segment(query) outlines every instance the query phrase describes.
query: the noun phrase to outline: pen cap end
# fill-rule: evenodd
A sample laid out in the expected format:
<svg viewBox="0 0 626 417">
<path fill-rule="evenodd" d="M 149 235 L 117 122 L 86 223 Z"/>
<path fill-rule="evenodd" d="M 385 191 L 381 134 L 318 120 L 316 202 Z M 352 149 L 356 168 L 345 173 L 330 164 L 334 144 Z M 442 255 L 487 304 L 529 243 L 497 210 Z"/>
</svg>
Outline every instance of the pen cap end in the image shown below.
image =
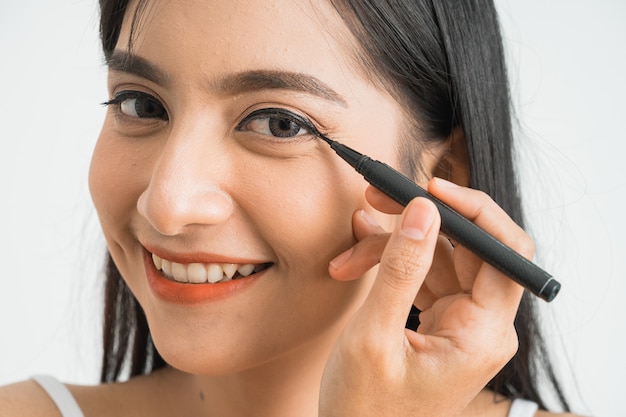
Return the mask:
<svg viewBox="0 0 626 417">
<path fill-rule="evenodd" d="M 561 288 L 561 284 L 554 279 L 550 279 L 544 286 L 541 290 L 539 296 L 548 302 L 551 302 L 556 296 L 559 292 Z"/>
</svg>

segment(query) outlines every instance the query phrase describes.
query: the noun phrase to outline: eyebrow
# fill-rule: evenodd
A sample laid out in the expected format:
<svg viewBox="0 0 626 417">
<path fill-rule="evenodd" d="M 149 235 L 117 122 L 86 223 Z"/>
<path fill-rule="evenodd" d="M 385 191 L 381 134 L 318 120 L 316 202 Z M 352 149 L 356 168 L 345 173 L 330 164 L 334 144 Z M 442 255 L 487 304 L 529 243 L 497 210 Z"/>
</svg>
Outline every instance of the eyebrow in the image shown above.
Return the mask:
<svg viewBox="0 0 626 417">
<path fill-rule="evenodd" d="M 347 108 L 347 102 L 342 96 L 314 76 L 302 73 L 277 70 L 251 70 L 230 74 L 209 84 L 220 95 L 235 95 L 264 90 L 288 90 L 310 94 L 335 103 Z M 105 62 L 110 70 L 124 72 L 135 75 L 161 85 L 167 85 L 171 83 L 171 76 L 149 60 L 128 51 L 114 50 Z"/>
<path fill-rule="evenodd" d="M 115 50 L 107 57 L 106 62 L 109 70 L 124 72 L 141 77 L 160 85 L 166 85 L 170 83 L 171 79 L 166 73 L 146 59 L 128 52 L 119 50 Z"/>
</svg>

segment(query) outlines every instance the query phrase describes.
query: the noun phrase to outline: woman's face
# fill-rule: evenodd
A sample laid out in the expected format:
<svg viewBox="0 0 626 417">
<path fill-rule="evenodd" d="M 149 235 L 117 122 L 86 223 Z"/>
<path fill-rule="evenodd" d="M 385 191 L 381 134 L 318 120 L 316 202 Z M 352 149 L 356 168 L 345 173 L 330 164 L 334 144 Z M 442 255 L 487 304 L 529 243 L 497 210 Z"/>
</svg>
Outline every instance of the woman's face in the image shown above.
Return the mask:
<svg viewBox="0 0 626 417">
<path fill-rule="evenodd" d="M 108 83 L 111 104 L 93 156 L 89 184 L 111 254 L 128 285 L 143 307 L 159 352 L 173 366 L 195 373 L 220 373 L 257 366 L 314 343 L 329 345 L 366 295 L 372 282 L 372 274 L 346 283 L 333 280 L 328 274 L 328 262 L 354 243 L 350 216 L 358 209 L 365 209 L 385 226 L 394 220 L 372 212 L 364 198 L 365 181 L 290 115 L 307 119 L 321 132 L 375 158 L 397 166 L 396 139 L 403 133 L 400 106 L 387 94 L 374 86 L 354 62 L 356 43 L 333 7 L 323 2 L 268 0 L 253 8 L 248 2 L 231 0 L 215 1 L 200 0 L 181 2 L 151 1 L 137 24 L 129 53 L 129 35 L 134 7 L 131 2 L 110 67 Z M 435 161 L 423 161 L 427 168 Z"/>
</svg>

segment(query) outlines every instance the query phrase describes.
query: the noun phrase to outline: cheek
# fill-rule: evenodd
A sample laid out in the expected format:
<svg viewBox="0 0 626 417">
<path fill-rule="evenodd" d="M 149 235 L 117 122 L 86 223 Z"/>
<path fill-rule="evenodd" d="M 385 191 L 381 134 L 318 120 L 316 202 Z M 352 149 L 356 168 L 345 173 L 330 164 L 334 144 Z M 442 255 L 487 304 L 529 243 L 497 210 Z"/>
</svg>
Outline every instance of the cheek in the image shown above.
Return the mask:
<svg viewBox="0 0 626 417">
<path fill-rule="evenodd" d="M 329 328 L 339 328 L 361 303 L 368 292 L 371 279 L 343 282 L 332 279 L 328 271 L 330 261 L 355 243 L 352 227 L 352 216 L 355 211 L 367 206 L 364 194 L 365 182 L 352 172 L 333 169 L 332 159 L 322 153 L 318 159 L 312 160 L 305 158 L 291 162 L 280 162 L 265 171 L 260 169 L 256 178 L 249 177 L 249 184 L 255 184 L 256 199 L 241 209 L 251 217 L 251 224 L 260 229 L 259 233 L 273 250 L 277 260 L 276 268 L 277 286 L 270 296 L 272 300 L 268 305 L 271 312 L 259 313 L 263 317 L 271 317 L 272 327 L 279 329 L 288 329 L 291 341 L 307 339 L 312 334 L 327 332 Z M 275 343 L 285 343 L 284 335 L 275 334 Z"/>
<path fill-rule="evenodd" d="M 262 180 L 250 178 L 255 185 L 255 202 L 243 209 L 254 218 L 254 223 L 265 230 L 261 232 L 270 242 L 280 260 L 290 269 L 307 269 L 311 272 L 327 274 L 328 262 L 354 242 L 351 221 L 352 214 L 358 209 L 366 206 L 364 195 L 365 183 L 350 172 L 337 172 L 327 155 L 321 155 L 317 157 L 281 162 L 272 165 L 265 176 L 261 175 Z"/>
<path fill-rule="evenodd" d="M 137 198 L 145 187 L 145 180 L 142 175 L 146 161 L 140 157 L 141 153 L 137 146 L 131 143 L 114 138 L 109 132 L 105 124 L 93 153 L 89 173 L 89 187 L 92 199 L 101 223 L 107 241 L 111 242 L 111 238 L 119 238 L 119 231 L 128 225 L 132 214 L 136 209 Z"/>
</svg>

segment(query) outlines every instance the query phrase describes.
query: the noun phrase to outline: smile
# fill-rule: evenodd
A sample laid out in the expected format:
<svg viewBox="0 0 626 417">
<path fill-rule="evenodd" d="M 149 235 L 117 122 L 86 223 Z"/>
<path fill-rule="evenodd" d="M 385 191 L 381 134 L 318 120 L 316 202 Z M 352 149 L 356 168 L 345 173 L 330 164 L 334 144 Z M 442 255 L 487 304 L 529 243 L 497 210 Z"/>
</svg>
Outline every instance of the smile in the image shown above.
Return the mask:
<svg viewBox="0 0 626 417">
<path fill-rule="evenodd" d="M 249 276 L 267 269 L 273 263 L 251 264 L 213 263 L 192 263 L 184 264 L 171 261 L 152 254 L 152 260 L 156 269 L 160 271 L 164 277 L 170 280 L 183 283 L 201 284 L 226 282 Z"/>
</svg>

